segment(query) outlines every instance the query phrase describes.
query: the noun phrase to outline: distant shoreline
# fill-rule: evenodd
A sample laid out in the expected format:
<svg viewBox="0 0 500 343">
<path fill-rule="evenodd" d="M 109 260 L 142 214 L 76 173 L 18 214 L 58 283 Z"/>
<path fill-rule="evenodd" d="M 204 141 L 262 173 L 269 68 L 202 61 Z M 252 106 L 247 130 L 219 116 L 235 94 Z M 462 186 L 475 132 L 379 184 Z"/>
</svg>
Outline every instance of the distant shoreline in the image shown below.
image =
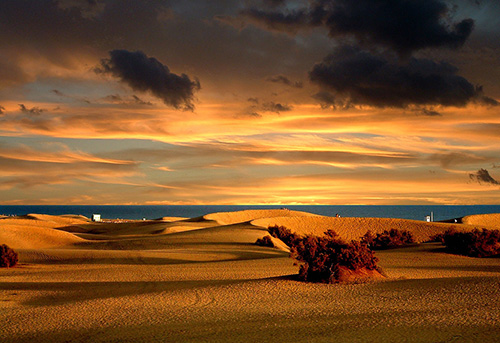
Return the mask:
<svg viewBox="0 0 500 343">
<path fill-rule="evenodd" d="M 335 216 L 338 212 L 341 217 L 362 217 L 406 219 L 425 221 L 425 217 L 433 212 L 434 221 L 447 221 L 457 219 L 469 215 L 477 214 L 500 213 L 500 205 L 0 205 L 0 214 L 7 215 L 23 215 L 31 213 L 37 213 L 55 215 L 61 215 L 68 214 L 81 215 L 91 218 L 93 214 L 98 213 L 105 219 L 141 220 L 145 218 L 150 220 L 163 217 L 181 217 L 192 218 L 202 216 L 209 213 L 239 211 L 250 209 L 279 209 L 285 207 L 292 210 L 302 211 L 327 216 Z"/>
</svg>

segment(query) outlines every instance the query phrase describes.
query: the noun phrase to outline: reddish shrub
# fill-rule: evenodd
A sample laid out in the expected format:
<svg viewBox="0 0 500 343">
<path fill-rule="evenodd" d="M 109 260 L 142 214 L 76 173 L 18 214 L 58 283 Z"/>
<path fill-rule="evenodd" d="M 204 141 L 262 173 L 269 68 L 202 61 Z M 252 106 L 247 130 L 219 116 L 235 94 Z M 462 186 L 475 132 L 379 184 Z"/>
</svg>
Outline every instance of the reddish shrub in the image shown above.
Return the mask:
<svg viewBox="0 0 500 343">
<path fill-rule="evenodd" d="M 1 246 L 0 244 L 0 267 L 4 268 L 8 268 L 12 267 L 16 265 L 18 261 L 18 254 L 12 249 L 3 243 Z"/>
<path fill-rule="evenodd" d="M 492 256 L 500 254 L 500 230 L 490 230 L 482 228 L 482 230 L 476 229 L 470 232 L 458 232 L 454 229 L 450 229 L 445 232 L 443 240 L 448 252 L 473 257 L 483 257 Z"/>
<path fill-rule="evenodd" d="M 276 226 L 272 226 L 268 227 L 268 231 L 270 235 L 281 240 L 282 241 L 287 245 L 291 247 L 296 240 L 300 239 L 300 236 L 297 235 L 293 233 L 287 228 L 283 226 L 274 225 Z"/>
<path fill-rule="evenodd" d="M 386 230 L 382 233 L 377 233 L 375 237 L 369 230 L 361 239 L 361 241 L 369 246 L 370 248 L 375 250 L 408 245 L 414 243 L 414 239 L 412 233 L 408 231 L 404 230 L 390 229 L 392 230 Z"/>
<path fill-rule="evenodd" d="M 378 270 L 377 263 L 378 259 L 374 256 L 373 251 L 368 248 L 366 244 L 354 241 L 347 243 L 340 239 L 334 231 L 328 230 L 323 237 L 311 236 L 297 239 L 291 247 L 291 257 L 302 263 L 299 272 L 299 278 L 305 281 L 329 283 L 335 283 L 340 281 L 342 267 L 354 271 L 362 269 L 373 270 Z"/>
<path fill-rule="evenodd" d="M 256 245 L 270 247 L 274 247 L 274 243 L 272 241 L 271 237 L 268 235 L 261 238 L 257 239 L 255 243 Z"/>
</svg>

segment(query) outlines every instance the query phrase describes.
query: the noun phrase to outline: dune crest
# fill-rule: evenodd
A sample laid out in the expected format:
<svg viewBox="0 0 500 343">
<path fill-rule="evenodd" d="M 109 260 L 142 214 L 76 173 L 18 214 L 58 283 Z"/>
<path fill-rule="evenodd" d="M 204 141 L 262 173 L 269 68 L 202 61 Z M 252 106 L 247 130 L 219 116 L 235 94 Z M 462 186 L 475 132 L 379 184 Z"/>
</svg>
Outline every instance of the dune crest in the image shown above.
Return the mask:
<svg viewBox="0 0 500 343">
<path fill-rule="evenodd" d="M 466 216 L 462 218 L 462 222 L 465 224 L 484 227 L 498 229 L 500 229 L 500 213 L 495 213 L 491 214 L 482 214 Z"/>
<path fill-rule="evenodd" d="M 65 246 L 84 242 L 85 240 L 67 232 L 55 229 L 57 224 L 35 219 L 9 219 L 3 219 L 0 223 L 0 242 L 9 246 L 14 249 L 38 249 Z"/>
<path fill-rule="evenodd" d="M 210 220 L 215 221 L 221 225 L 228 225 L 247 222 L 263 218 L 286 217 L 321 217 L 317 215 L 310 213 L 298 211 L 294 211 L 286 209 L 273 209 L 269 210 L 247 210 L 231 212 L 222 212 L 214 213 L 203 216 L 204 220 Z"/>
<path fill-rule="evenodd" d="M 54 215 L 38 214 L 29 214 L 25 217 L 32 219 L 43 221 L 51 221 L 59 225 L 75 225 L 82 224 L 90 222 L 88 218 L 78 215 L 62 215 L 58 216 Z"/>
<path fill-rule="evenodd" d="M 416 242 L 423 242 L 428 241 L 431 236 L 441 233 L 452 227 L 458 230 L 467 229 L 466 225 L 431 222 L 433 223 L 412 220 L 385 218 L 360 218 L 356 217 L 348 218 L 344 218 L 317 216 L 312 217 L 285 217 L 263 218 L 254 220 L 250 223 L 255 226 L 266 227 L 277 225 L 284 226 L 296 233 L 302 235 L 321 235 L 327 230 L 332 229 L 344 239 L 349 240 L 357 240 L 369 230 L 374 234 L 393 229 L 403 230 L 407 230 L 413 233 Z"/>
<path fill-rule="evenodd" d="M 186 220 L 190 219 L 191 218 L 181 217 L 163 217 L 156 219 L 160 221 L 170 222 L 174 222 Z"/>
</svg>

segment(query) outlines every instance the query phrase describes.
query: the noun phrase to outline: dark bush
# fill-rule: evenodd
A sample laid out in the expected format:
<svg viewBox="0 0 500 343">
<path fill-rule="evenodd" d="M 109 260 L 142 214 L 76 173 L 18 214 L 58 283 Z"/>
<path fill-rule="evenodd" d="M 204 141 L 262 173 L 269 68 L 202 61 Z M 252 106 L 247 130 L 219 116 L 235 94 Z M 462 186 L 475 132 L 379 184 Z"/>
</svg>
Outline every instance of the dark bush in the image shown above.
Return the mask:
<svg viewBox="0 0 500 343">
<path fill-rule="evenodd" d="M 256 245 L 268 247 L 274 247 L 274 243 L 272 241 L 271 237 L 268 235 L 261 238 L 257 239 L 255 243 Z"/>
<path fill-rule="evenodd" d="M 445 234 L 443 233 L 439 233 L 441 234 L 437 234 L 430 236 L 429 241 L 430 242 L 438 242 L 444 244 L 444 240 Z"/>
<path fill-rule="evenodd" d="M 371 231 L 367 231 L 367 232 L 361 239 L 361 241 L 369 246 L 369 248 L 377 250 L 380 249 L 389 249 L 387 248 L 409 245 L 415 242 L 412 233 L 408 231 L 404 230 L 390 229 L 392 230 L 386 230 L 382 233 L 378 233 L 374 236 Z"/>
<path fill-rule="evenodd" d="M 296 240 L 300 239 L 300 236 L 297 235 L 293 233 L 287 228 L 283 226 L 274 225 L 276 226 L 272 226 L 268 227 L 268 231 L 270 235 L 281 240 L 282 241 L 287 245 L 291 247 Z"/>
<path fill-rule="evenodd" d="M 470 232 L 459 232 L 453 229 L 449 229 L 444 234 L 444 243 L 448 251 L 448 252 L 473 257 L 483 257 L 492 256 L 500 254 L 500 230 L 476 229 Z"/>
<path fill-rule="evenodd" d="M 0 244 L 0 267 L 4 268 L 8 268 L 13 267 L 17 264 L 18 260 L 18 254 L 12 249 L 3 243 L 1 246 Z"/>
<path fill-rule="evenodd" d="M 335 283 L 340 281 L 342 268 L 354 271 L 358 271 L 362 269 L 371 270 L 378 270 L 377 263 L 378 259 L 374 256 L 373 251 L 368 248 L 366 244 L 354 241 L 347 243 L 340 239 L 335 232 L 328 230 L 323 237 L 309 236 L 295 240 L 291 248 L 291 257 L 302 263 L 299 272 L 299 278 L 305 281 L 329 283 Z"/>
</svg>

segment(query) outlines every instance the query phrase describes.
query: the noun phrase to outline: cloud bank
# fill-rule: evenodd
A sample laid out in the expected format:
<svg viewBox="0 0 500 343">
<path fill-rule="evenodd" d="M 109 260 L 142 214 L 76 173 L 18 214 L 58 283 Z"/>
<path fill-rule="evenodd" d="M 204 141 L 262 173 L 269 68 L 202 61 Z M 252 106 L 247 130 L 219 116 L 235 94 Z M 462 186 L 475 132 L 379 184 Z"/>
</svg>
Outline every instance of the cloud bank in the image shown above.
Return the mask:
<svg viewBox="0 0 500 343">
<path fill-rule="evenodd" d="M 482 86 L 476 86 L 458 74 L 458 68 L 446 62 L 412 57 L 418 50 L 443 48 L 454 49 L 460 48 L 470 36 L 474 27 L 474 20 L 467 18 L 456 20 L 453 17 L 457 9 L 440 0 L 315 0 L 307 7 L 298 7 L 289 1 L 286 6 L 248 7 L 240 12 L 240 16 L 251 23 L 269 30 L 295 34 L 300 30 L 318 27 L 326 28 L 335 48 L 322 62 L 315 64 L 309 73 L 310 81 L 320 86 L 320 91 L 312 96 L 324 107 L 348 107 L 352 104 L 380 107 L 394 107 L 405 108 L 409 106 L 464 106 L 471 102 L 489 106 L 499 105 L 497 101 L 482 94 Z M 291 84 L 289 80 L 275 77 L 273 81 Z M 425 115 L 437 115 L 436 111 L 422 109 Z"/>
<path fill-rule="evenodd" d="M 101 65 L 95 69 L 97 73 L 109 74 L 118 78 L 135 90 L 145 92 L 149 92 L 156 97 L 160 98 L 167 105 L 179 109 L 194 110 L 194 92 L 201 88 L 200 84 L 198 80 L 191 80 L 186 74 L 178 75 L 170 72 L 169 68 L 153 57 L 149 57 L 141 51 L 114 50 L 109 52 L 111 58 L 101 60 Z"/>
<path fill-rule="evenodd" d="M 431 60 L 412 58 L 405 64 L 401 64 L 395 59 L 390 59 L 382 55 L 377 55 L 352 46 L 343 46 L 338 48 L 321 62 L 315 65 L 309 73 L 310 80 L 323 88 L 334 91 L 343 97 L 345 102 L 355 104 L 369 105 L 377 107 L 405 107 L 409 105 L 430 105 L 463 106 L 473 101 L 495 105 L 496 101 L 483 95 L 481 88 L 476 87 L 464 78 L 457 74 L 458 68 L 444 62 L 435 62 Z M 327 100 L 323 94 L 318 96 L 323 102 Z"/>
<path fill-rule="evenodd" d="M 296 32 L 301 28 L 321 26 L 327 28 L 331 37 L 354 37 L 360 42 L 367 44 L 383 45 L 403 54 L 408 54 L 414 51 L 426 48 L 444 47 L 455 48 L 462 46 L 472 32 L 474 25 L 474 21 L 468 18 L 454 23 L 450 18 L 450 9 L 443 1 L 437 0 L 330 0 L 316 0 L 307 8 L 301 8 L 285 12 L 276 10 L 266 11 L 253 7 L 243 10 L 240 14 L 254 22 L 274 30 Z"/>
</svg>

